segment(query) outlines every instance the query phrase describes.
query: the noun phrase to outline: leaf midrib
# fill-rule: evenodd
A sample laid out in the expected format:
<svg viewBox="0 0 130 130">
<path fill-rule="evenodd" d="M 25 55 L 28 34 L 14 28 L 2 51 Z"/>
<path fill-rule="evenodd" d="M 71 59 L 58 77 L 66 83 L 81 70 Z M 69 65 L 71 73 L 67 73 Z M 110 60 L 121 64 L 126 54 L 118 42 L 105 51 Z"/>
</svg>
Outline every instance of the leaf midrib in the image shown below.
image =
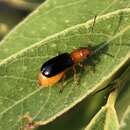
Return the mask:
<svg viewBox="0 0 130 130">
<path fill-rule="evenodd" d="M 0 62 L 0 66 L 3 64 L 7 64 L 5 63 L 12 59 L 17 57 L 18 56 L 23 55 L 21 54 L 29 50 L 39 46 L 44 44 L 51 39 L 52 39 L 60 35 L 63 35 L 67 33 L 67 32 L 72 30 L 83 26 L 87 29 L 93 25 L 93 20 L 95 19 L 91 19 L 86 22 L 81 24 L 78 24 L 72 27 L 70 27 L 62 31 L 49 36 L 42 40 L 37 42 L 30 46 L 10 56 Z M 130 8 L 126 8 L 124 9 L 120 9 L 106 14 L 99 16 L 97 16 L 96 21 L 96 23 L 100 22 L 101 20 L 105 20 L 110 18 L 111 17 L 115 15 L 117 15 L 123 12 L 123 13 L 127 13 L 130 12 Z"/>
</svg>

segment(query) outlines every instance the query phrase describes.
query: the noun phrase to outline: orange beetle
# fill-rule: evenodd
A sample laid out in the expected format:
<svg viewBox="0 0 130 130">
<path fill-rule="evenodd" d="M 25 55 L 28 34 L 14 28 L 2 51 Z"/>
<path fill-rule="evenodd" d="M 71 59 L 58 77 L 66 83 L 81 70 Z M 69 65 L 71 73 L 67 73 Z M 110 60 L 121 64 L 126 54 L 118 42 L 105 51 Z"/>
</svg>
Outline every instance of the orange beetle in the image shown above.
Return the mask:
<svg viewBox="0 0 130 130">
<path fill-rule="evenodd" d="M 65 73 L 67 69 L 73 67 L 74 69 L 74 66 L 87 58 L 92 54 L 91 50 L 90 50 L 87 48 L 79 48 L 74 50 L 70 53 L 64 53 L 57 56 L 49 60 L 42 65 L 40 73 L 38 75 L 38 84 L 41 86 L 45 87 L 52 86 L 57 83 L 60 79 L 62 79 L 65 74 Z"/>
</svg>

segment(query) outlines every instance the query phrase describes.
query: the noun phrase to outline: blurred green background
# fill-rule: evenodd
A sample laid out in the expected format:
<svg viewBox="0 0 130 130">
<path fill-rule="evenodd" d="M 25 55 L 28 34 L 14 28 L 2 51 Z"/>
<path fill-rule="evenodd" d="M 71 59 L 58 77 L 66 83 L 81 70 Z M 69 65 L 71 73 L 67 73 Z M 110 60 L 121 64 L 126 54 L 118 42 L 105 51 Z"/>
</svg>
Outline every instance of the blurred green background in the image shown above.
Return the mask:
<svg viewBox="0 0 130 130">
<path fill-rule="evenodd" d="M 40 5 L 40 3 L 44 2 L 46 0 L 0 0 L 0 40 L 14 27 L 28 15 Z"/>
</svg>

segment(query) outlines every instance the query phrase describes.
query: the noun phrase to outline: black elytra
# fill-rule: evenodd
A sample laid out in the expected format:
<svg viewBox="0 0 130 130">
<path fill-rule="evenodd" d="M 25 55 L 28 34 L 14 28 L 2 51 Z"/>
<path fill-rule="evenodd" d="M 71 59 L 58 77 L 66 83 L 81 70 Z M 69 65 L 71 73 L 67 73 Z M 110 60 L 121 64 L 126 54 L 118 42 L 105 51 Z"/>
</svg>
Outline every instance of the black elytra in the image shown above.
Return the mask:
<svg viewBox="0 0 130 130">
<path fill-rule="evenodd" d="M 62 54 L 57 56 L 49 60 L 42 65 L 41 70 L 42 74 L 46 76 L 46 77 L 50 77 L 54 76 L 68 68 L 74 65 L 74 63 L 69 53 L 64 53 Z"/>
</svg>

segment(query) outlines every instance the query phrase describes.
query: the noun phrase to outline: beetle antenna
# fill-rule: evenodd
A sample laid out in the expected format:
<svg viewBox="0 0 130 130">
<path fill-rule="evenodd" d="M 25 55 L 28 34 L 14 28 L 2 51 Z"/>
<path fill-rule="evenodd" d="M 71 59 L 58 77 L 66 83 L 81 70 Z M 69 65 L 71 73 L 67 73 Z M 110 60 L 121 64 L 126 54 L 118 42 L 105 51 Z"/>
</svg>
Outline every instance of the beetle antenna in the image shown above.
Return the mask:
<svg viewBox="0 0 130 130">
<path fill-rule="evenodd" d="M 114 34 L 116 35 L 114 36 L 108 40 L 103 42 L 103 44 L 92 53 L 94 54 L 98 52 L 105 47 L 113 40 L 123 33 L 126 29 L 125 29 L 122 31 L 121 31 L 117 34 L 115 34 L 119 28 L 120 28 L 121 23 L 123 18 L 123 14 L 122 13 L 118 14 L 120 15 L 118 24 L 115 30 L 113 36 Z"/>
<path fill-rule="evenodd" d="M 92 26 L 92 28 L 91 32 L 93 33 L 94 27 L 96 23 L 97 14 L 96 16 L 95 14 Z"/>
<path fill-rule="evenodd" d="M 119 17 L 119 21 L 116 28 L 115 29 L 114 33 L 113 31 L 113 36 L 120 28 L 120 26 L 122 22 L 123 18 L 123 12 L 122 12 L 118 15 L 121 15 Z"/>
</svg>

